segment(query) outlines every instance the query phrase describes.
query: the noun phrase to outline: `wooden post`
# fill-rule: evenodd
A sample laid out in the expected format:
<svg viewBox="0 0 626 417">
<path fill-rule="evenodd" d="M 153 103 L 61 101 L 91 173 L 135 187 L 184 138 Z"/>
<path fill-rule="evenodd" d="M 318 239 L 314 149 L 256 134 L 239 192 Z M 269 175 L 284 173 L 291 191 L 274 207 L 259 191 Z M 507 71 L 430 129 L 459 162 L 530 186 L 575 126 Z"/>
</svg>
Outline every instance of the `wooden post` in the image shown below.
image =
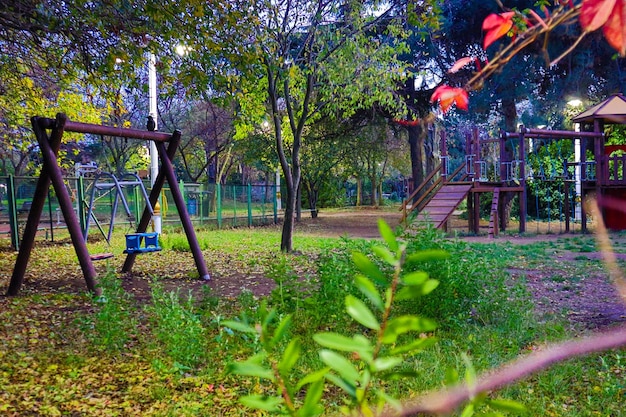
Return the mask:
<svg viewBox="0 0 626 417">
<path fill-rule="evenodd" d="M 24 237 L 18 255 L 7 295 L 17 295 L 22 284 L 25 272 L 34 244 L 35 236 L 49 186 L 52 182 L 74 246 L 89 291 L 97 295 L 101 292 L 96 283 L 96 272 L 83 239 L 79 223 L 72 205 L 71 199 L 63 181 L 62 173 L 59 167 L 56 155 L 60 147 L 61 139 L 67 120 L 66 115 L 58 114 L 55 122 L 50 120 L 37 117 L 31 119 L 34 131 L 40 146 L 44 162 L 43 168 L 39 177 L 24 233 Z M 44 130 L 49 127 L 53 128 L 50 139 Z"/>
<path fill-rule="evenodd" d="M 209 280 L 210 276 L 199 244 L 191 220 L 187 211 L 183 196 L 179 188 L 173 166 L 170 158 L 168 155 L 168 151 L 163 143 L 157 142 L 157 148 L 161 161 L 161 169 L 164 173 L 170 186 L 171 193 L 179 213 L 180 219 L 186 234 L 200 277 L 205 280 Z"/>
<path fill-rule="evenodd" d="M 161 169 L 158 173 L 150 193 L 149 198 L 150 206 L 155 207 L 164 184 L 165 180 L 165 175 Z M 177 130 L 173 133 L 168 145 L 167 154 L 168 158 L 173 158 L 175 154 L 181 139 L 181 132 Z M 146 231 L 152 216 L 152 214 L 146 205 L 136 229 L 137 233 L 142 233 Z M 132 252 L 127 254 L 125 261 L 122 268 L 122 272 L 131 272 L 137 255 L 138 254 Z"/>
<path fill-rule="evenodd" d="M 569 184 L 566 179 L 564 182 L 565 192 L 564 210 L 565 212 L 565 232 L 569 234 L 570 228 L 570 202 L 569 204 L 570 195 Z"/>
<path fill-rule="evenodd" d="M 520 202 L 519 200 L 520 212 L 519 232 L 523 234 L 526 230 L 527 202 L 526 178 L 525 169 L 525 156 L 526 152 L 525 141 L 524 128 L 520 132 L 519 141 L 520 139 L 519 150 L 519 154 L 518 159 L 520 162 L 520 183 L 522 190 L 519 194 Z"/>
<path fill-rule="evenodd" d="M 474 208 L 473 212 L 474 220 L 474 232 L 477 236 L 480 232 L 480 193 L 478 192 L 474 192 L 472 193 L 474 201 L 473 204 Z"/>
</svg>

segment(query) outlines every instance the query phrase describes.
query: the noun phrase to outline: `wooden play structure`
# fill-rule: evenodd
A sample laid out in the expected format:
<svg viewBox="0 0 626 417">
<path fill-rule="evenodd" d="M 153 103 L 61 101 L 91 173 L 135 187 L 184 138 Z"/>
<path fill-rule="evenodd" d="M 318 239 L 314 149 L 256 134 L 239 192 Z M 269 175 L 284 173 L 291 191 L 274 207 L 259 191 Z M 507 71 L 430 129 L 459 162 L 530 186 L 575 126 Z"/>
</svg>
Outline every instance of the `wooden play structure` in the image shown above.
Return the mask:
<svg viewBox="0 0 626 417">
<path fill-rule="evenodd" d="M 626 124 L 626 98 L 621 94 L 616 94 L 571 119 L 580 125 L 580 131 L 569 131 L 520 128 L 520 132 L 502 132 L 498 139 L 480 139 L 477 129 L 467 138 L 465 160 L 454 172 L 450 172 L 445 131 L 441 133 L 441 162 L 420 186 L 416 187 L 400 208 L 405 219 L 412 211 L 416 213 L 418 222 L 430 222 L 434 227 L 445 229 L 449 219 L 463 201 L 467 201 L 469 232 L 479 234 L 480 208 L 481 198 L 487 195 L 491 198 L 491 205 L 488 235 L 494 237 L 505 224 L 505 205 L 513 198 L 519 198 L 519 232 L 526 232 L 528 181 L 538 182 L 547 181 L 545 172 L 535 172 L 527 167 L 529 153 L 539 144 L 544 145 L 553 141 L 571 141 L 571 149 L 578 149 L 571 161 L 566 158 L 559 161 L 558 173 L 559 179 L 565 185 L 562 212 L 565 223 L 565 232 L 570 232 L 570 220 L 574 211 L 571 193 L 575 193 L 575 201 L 583 201 L 591 195 L 598 199 L 607 228 L 615 230 L 626 230 L 626 146 L 606 145 L 604 130 L 606 124 Z M 579 204 L 581 231 L 587 231 L 587 215 L 584 204 Z M 618 155 L 616 151 L 625 152 Z M 588 159 L 587 154 L 594 156 Z"/>
<path fill-rule="evenodd" d="M 88 134 L 107 135 L 154 142 L 157 148 L 161 165 L 135 233 L 127 235 L 126 258 L 121 272 L 131 272 L 137 254 L 160 250 L 157 233 L 145 233 L 155 205 L 166 180 L 179 213 L 181 222 L 190 246 L 200 278 L 206 280 L 211 279 L 181 192 L 179 188 L 172 162 L 181 139 L 181 131 L 176 131 L 171 134 L 161 132 L 103 126 L 69 121 L 65 114 L 58 114 L 56 119 L 33 117 L 31 123 L 43 156 L 43 164 L 24 230 L 23 236 L 8 290 L 6 295 L 17 295 L 22 285 L 29 258 L 34 246 L 35 236 L 50 184 L 54 187 L 58 201 L 82 270 L 88 290 L 96 294 L 100 292 L 97 283 L 97 276 L 93 262 L 110 256 L 89 254 L 85 239 L 68 191 L 63 181 L 62 172 L 57 159 L 64 131 Z"/>
</svg>

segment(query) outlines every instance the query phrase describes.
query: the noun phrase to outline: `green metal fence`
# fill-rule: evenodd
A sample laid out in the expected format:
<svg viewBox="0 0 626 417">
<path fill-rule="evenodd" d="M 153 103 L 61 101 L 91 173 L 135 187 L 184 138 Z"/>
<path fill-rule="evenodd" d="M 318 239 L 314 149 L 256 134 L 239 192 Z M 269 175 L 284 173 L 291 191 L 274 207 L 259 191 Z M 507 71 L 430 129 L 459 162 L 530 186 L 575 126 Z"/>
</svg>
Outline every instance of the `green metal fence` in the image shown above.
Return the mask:
<svg viewBox="0 0 626 417">
<path fill-rule="evenodd" d="M 185 202 L 185 207 L 193 223 L 198 227 L 233 227 L 250 226 L 277 223 L 279 219 L 279 213 L 277 209 L 276 189 L 275 185 L 232 185 L 210 184 L 185 184 L 179 183 Z M 72 199 L 83 230 L 88 230 L 90 238 L 94 233 L 106 237 L 111 229 L 132 232 L 146 204 L 143 192 L 140 186 L 121 186 L 122 195 L 116 195 L 117 189 L 102 187 L 95 187 L 94 178 L 66 177 L 65 182 Z M 12 248 L 19 249 L 19 243 L 35 191 L 36 177 L 9 177 L 0 177 L 0 233 L 10 236 Z M 65 229 L 65 222 L 54 193 L 54 189 L 50 187 L 40 220 L 38 238 L 54 240 L 59 231 Z M 169 189 L 165 187 L 159 200 L 163 225 L 175 227 L 180 225 L 180 217 Z M 142 184 L 149 194 L 150 184 L 146 181 Z"/>
</svg>

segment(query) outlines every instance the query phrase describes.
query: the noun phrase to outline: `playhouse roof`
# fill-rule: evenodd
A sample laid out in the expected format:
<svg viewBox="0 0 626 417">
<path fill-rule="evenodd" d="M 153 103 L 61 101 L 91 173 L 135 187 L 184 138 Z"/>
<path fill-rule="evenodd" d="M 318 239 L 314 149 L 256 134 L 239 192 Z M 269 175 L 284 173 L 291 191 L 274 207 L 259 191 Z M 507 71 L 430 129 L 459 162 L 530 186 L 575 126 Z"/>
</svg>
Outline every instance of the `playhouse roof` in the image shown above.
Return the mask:
<svg viewBox="0 0 626 417">
<path fill-rule="evenodd" d="M 593 123 L 596 118 L 608 124 L 626 124 L 626 98 L 622 93 L 618 93 L 611 96 L 574 117 L 572 121 L 576 123 Z"/>
</svg>

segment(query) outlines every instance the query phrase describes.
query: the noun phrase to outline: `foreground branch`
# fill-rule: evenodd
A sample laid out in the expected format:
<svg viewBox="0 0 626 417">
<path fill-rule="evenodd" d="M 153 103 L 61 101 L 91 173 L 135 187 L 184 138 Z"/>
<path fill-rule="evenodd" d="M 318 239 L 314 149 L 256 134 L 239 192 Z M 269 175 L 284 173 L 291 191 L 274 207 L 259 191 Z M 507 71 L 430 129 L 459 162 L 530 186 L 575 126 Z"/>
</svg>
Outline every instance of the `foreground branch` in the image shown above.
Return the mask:
<svg viewBox="0 0 626 417">
<path fill-rule="evenodd" d="M 516 360 L 481 377 L 474 386 L 461 385 L 447 389 L 436 391 L 406 405 L 399 415 L 406 416 L 449 414 L 479 393 L 495 390 L 544 369 L 554 364 L 574 357 L 626 346 L 626 326 L 608 332 L 596 334 L 586 338 L 570 340 L 565 342 L 547 347 Z M 394 412 L 387 415 L 398 415 Z"/>
</svg>

